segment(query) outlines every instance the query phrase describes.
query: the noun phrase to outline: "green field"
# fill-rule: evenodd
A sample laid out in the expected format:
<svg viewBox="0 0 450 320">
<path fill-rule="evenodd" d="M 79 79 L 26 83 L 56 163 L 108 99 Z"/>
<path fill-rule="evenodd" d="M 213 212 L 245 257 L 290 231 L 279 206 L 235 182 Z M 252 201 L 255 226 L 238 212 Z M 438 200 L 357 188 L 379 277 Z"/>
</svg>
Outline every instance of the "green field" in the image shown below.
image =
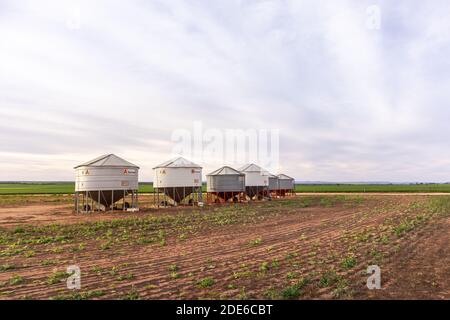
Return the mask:
<svg viewBox="0 0 450 320">
<path fill-rule="evenodd" d="M 0 183 L 0 195 L 7 195 L 30 194 L 73 194 L 75 186 L 74 183 L 65 182 L 51 183 L 37 183 Z M 152 192 L 153 190 L 152 184 L 144 184 L 140 183 L 139 192 L 144 193 Z"/>
<path fill-rule="evenodd" d="M 320 192 L 327 193 L 341 192 L 350 193 L 359 193 L 363 192 L 372 193 L 418 193 L 422 192 L 426 193 L 443 192 L 450 192 L 450 184 L 422 184 L 400 185 L 360 185 L 341 184 L 337 185 L 296 185 L 296 192 L 303 193 L 315 192 L 322 193 Z"/>
<path fill-rule="evenodd" d="M 357 185 L 344 184 L 340 185 L 296 185 L 296 192 L 304 193 L 315 192 L 321 193 L 348 192 L 352 193 L 365 192 L 369 193 L 374 192 L 386 193 L 393 192 L 450 192 L 450 184 L 422 184 L 400 185 Z M 0 195 L 36 194 L 72 194 L 74 191 L 74 183 L 65 182 L 51 183 L 0 183 Z M 151 183 L 140 183 L 139 192 L 144 193 L 153 192 L 153 188 Z M 206 192 L 206 188 L 204 185 L 204 189 Z"/>
</svg>

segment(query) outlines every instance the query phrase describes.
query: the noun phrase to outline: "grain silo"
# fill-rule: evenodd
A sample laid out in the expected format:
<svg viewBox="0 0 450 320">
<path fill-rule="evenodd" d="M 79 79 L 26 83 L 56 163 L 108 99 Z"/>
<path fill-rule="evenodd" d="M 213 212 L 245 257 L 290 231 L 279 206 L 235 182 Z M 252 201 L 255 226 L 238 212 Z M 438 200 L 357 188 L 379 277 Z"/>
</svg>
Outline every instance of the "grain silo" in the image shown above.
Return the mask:
<svg viewBox="0 0 450 320">
<path fill-rule="evenodd" d="M 194 205 L 202 201 L 202 167 L 179 156 L 178 158 L 165 162 L 153 168 L 154 172 L 154 200 L 158 206 L 162 205 L 167 206 L 171 202 L 175 205 L 186 203 Z"/>
<path fill-rule="evenodd" d="M 279 189 L 279 180 L 278 176 L 274 175 L 269 173 L 268 179 L 269 183 L 268 188 L 269 188 L 269 192 L 271 195 L 274 194 L 276 195 Z"/>
<path fill-rule="evenodd" d="M 113 154 L 104 155 L 75 167 L 76 172 L 75 193 L 75 201 L 76 211 L 80 213 L 80 207 L 82 212 L 113 210 L 118 207 L 124 210 L 138 211 L 138 175 L 139 167 Z M 121 204 L 116 204 L 121 200 Z"/>
<path fill-rule="evenodd" d="M 279 189 L 277 193 L 280 196 L 285 196 L 288 194 L 293 194 L 295 189 L 295 179 L 284 174 L 280 174 L 278 175 L 279 183 Z"/>
<path fill-rule="evenodd" d="M 225 166 L 212 172 L 207 175 L 207 191 L 208 203 L 213 201 L 217 203 L 226 202 L 232 199 L 232 201 L 237 202 L 243 200 L 245 197 L 245 174 L 238 171 L 228 166 Z"/>
<path fill-rule="evenodd" d="M 245 174 L 245 178 L 246 192 L 247 196 L 251 199 L 255 198 L 259 199 L 263 199 L 263 197 L 269 195 L 268 184 L 269 186 L 269 178 L 268 180 L 269 175 L 267 171 L 255 164 L 248 164 L 237 170 Z"/>
</svg>

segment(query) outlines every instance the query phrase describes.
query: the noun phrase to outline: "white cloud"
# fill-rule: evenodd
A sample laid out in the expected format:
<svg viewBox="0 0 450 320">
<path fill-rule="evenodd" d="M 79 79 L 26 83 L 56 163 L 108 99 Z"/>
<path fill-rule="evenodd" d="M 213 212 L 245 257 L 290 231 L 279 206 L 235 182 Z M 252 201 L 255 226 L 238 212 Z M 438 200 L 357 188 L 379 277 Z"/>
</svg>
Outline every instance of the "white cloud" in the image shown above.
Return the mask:
<svg viewBox="0 0 450 320">
<path fill-rule="evenodd" d="M 4 1 L 0 2 L 0 164 L 5 170 L 0 176 L 0 180 L 64 180 L 73 178 L 72 166 L 103 153 L 115 152 L 143 166 L 142 180 L 151 179 L 151 167 L 170 156 L 172 145 L 170 138 L 173 130 L 192 127 L 192 121 L 199 120 L 209 129 L 281 128 L 281 165 L 283 170 L 301 180 L 388 180 L 393 181 L 426 180 L 449 181 L 448 121 L 450 114 L 448 91 L 450 79 L 449 50 L 450 23 L 445 15 L 449 8 L 447 1 L 437 0 L 432 3 L 413 1 L 374 1 L 380 6 L 382 18 L 380 31 L 366 29 L 366 8 L 375 3 L 368 1 L 194 1 L 128 1 Z"/>
</svg>

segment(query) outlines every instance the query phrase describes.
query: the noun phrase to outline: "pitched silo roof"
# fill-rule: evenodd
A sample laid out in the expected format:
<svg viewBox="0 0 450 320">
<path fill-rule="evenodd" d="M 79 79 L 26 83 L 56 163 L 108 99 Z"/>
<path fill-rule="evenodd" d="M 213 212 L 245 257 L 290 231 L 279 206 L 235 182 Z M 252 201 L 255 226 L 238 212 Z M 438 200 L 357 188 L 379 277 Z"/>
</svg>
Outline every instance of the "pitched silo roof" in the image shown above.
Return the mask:
<svg viewBox="0 0 450 320">
<path fill-rule="evenodd" d="M 284 180 L 293 180 L 295 179 L 291 177 L 284 174 L 279 174 L 278 177 L 279 179 Z"/>
<path fill-rule="evenodd" d="M 139 168 L 139 167 L 113 154 L 106 154 L 108 155 L 103 155 L 87 162 L 79 165 L 75 167 L 75 169 L 81 167 L 130 167 Z"/>
<path fill-rule="evenodd" d="M 208 176 L 228 175 L 242 175 L 242 173 L 228 166 L 224 166 L 224 167 L 218 169 L 208 174 Z"/>
<path fill-rule="evenodd" d="M 202 168 L 202 167 L 182 157 L 179 157 L 165 162 L 153 168 L 153 169 L 160 168 Z"/>
<path fill-rule="evenodd" d="M 238 169 L 238 171 L 243 172 L 257 172 L 266 171 L 259 166 L 255 164 L 248 164 Z"/>
</svg>

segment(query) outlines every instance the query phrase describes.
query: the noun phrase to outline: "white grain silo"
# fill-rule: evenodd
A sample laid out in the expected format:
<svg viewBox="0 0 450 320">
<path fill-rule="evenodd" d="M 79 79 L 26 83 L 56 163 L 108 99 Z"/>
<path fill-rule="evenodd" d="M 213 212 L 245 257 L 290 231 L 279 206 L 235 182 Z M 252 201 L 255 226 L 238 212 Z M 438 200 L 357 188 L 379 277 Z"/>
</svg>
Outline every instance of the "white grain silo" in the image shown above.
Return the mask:
<svg viewBox="0 0 450 320">
<path fill-rule="evenodd" d="M 288 194 L 293 194 L 295 190 L 295 179 L 284 174 L 280 174 L 278 175 L 279 183 L 279 189 L 277 193 L 280 196 L 285 196 Z"/>
<path fill-rule="evenodd" d="M 106 211 L 108 208 L 114 211 L 116 202 L 122 200 L 122 210 L 126 210 L 130 209 L 134 211 L 138 209 L 138 175 L 139 167 L 113 154 L 104 155 L 75 167 L 76 172 L 75 193 L 75 201 L 76 211 L 80 212 L 80 206 L 82 211 L 87 212 L 94 210 L 101 210 Z"/>
<path fill-rule="evenodd" d="M 217 203 L 230 201 L 228 200 L 232 199 L 235 203 L 245 198 L 245 174 L 242 173 L 228 166 L 225 166 L 214 171 L 207 175 L 207 188 L 208 202 L 212 202 L 212 200 Z"/>
<path fill-rule="evenodd" d="M 248 164 L 237 170 L 245 174 L 246 195 L 251 199 L 255 197 L 261 200 L 264 196 L 268 196 L 269 192 L 268 188 L 269 184 L 269 175 L 267 171 L 255 164 Z"/>
<path fill-rule="evenodd" d="M 165 206 L 169 203 L 167 197 L 176 205 L 186 202 L 193 205 L 197 204 L 202 201 L 202 167 L 179 156 L 178 158 L 165 162 L 153 168 L 154 172 L 154 178 L 153 183 L 155 195 L 154 199 L 158 206 L 162 204 Z M 160 193 L 163 193 L 163 199 L 160 198 Z"/>
</svg>

